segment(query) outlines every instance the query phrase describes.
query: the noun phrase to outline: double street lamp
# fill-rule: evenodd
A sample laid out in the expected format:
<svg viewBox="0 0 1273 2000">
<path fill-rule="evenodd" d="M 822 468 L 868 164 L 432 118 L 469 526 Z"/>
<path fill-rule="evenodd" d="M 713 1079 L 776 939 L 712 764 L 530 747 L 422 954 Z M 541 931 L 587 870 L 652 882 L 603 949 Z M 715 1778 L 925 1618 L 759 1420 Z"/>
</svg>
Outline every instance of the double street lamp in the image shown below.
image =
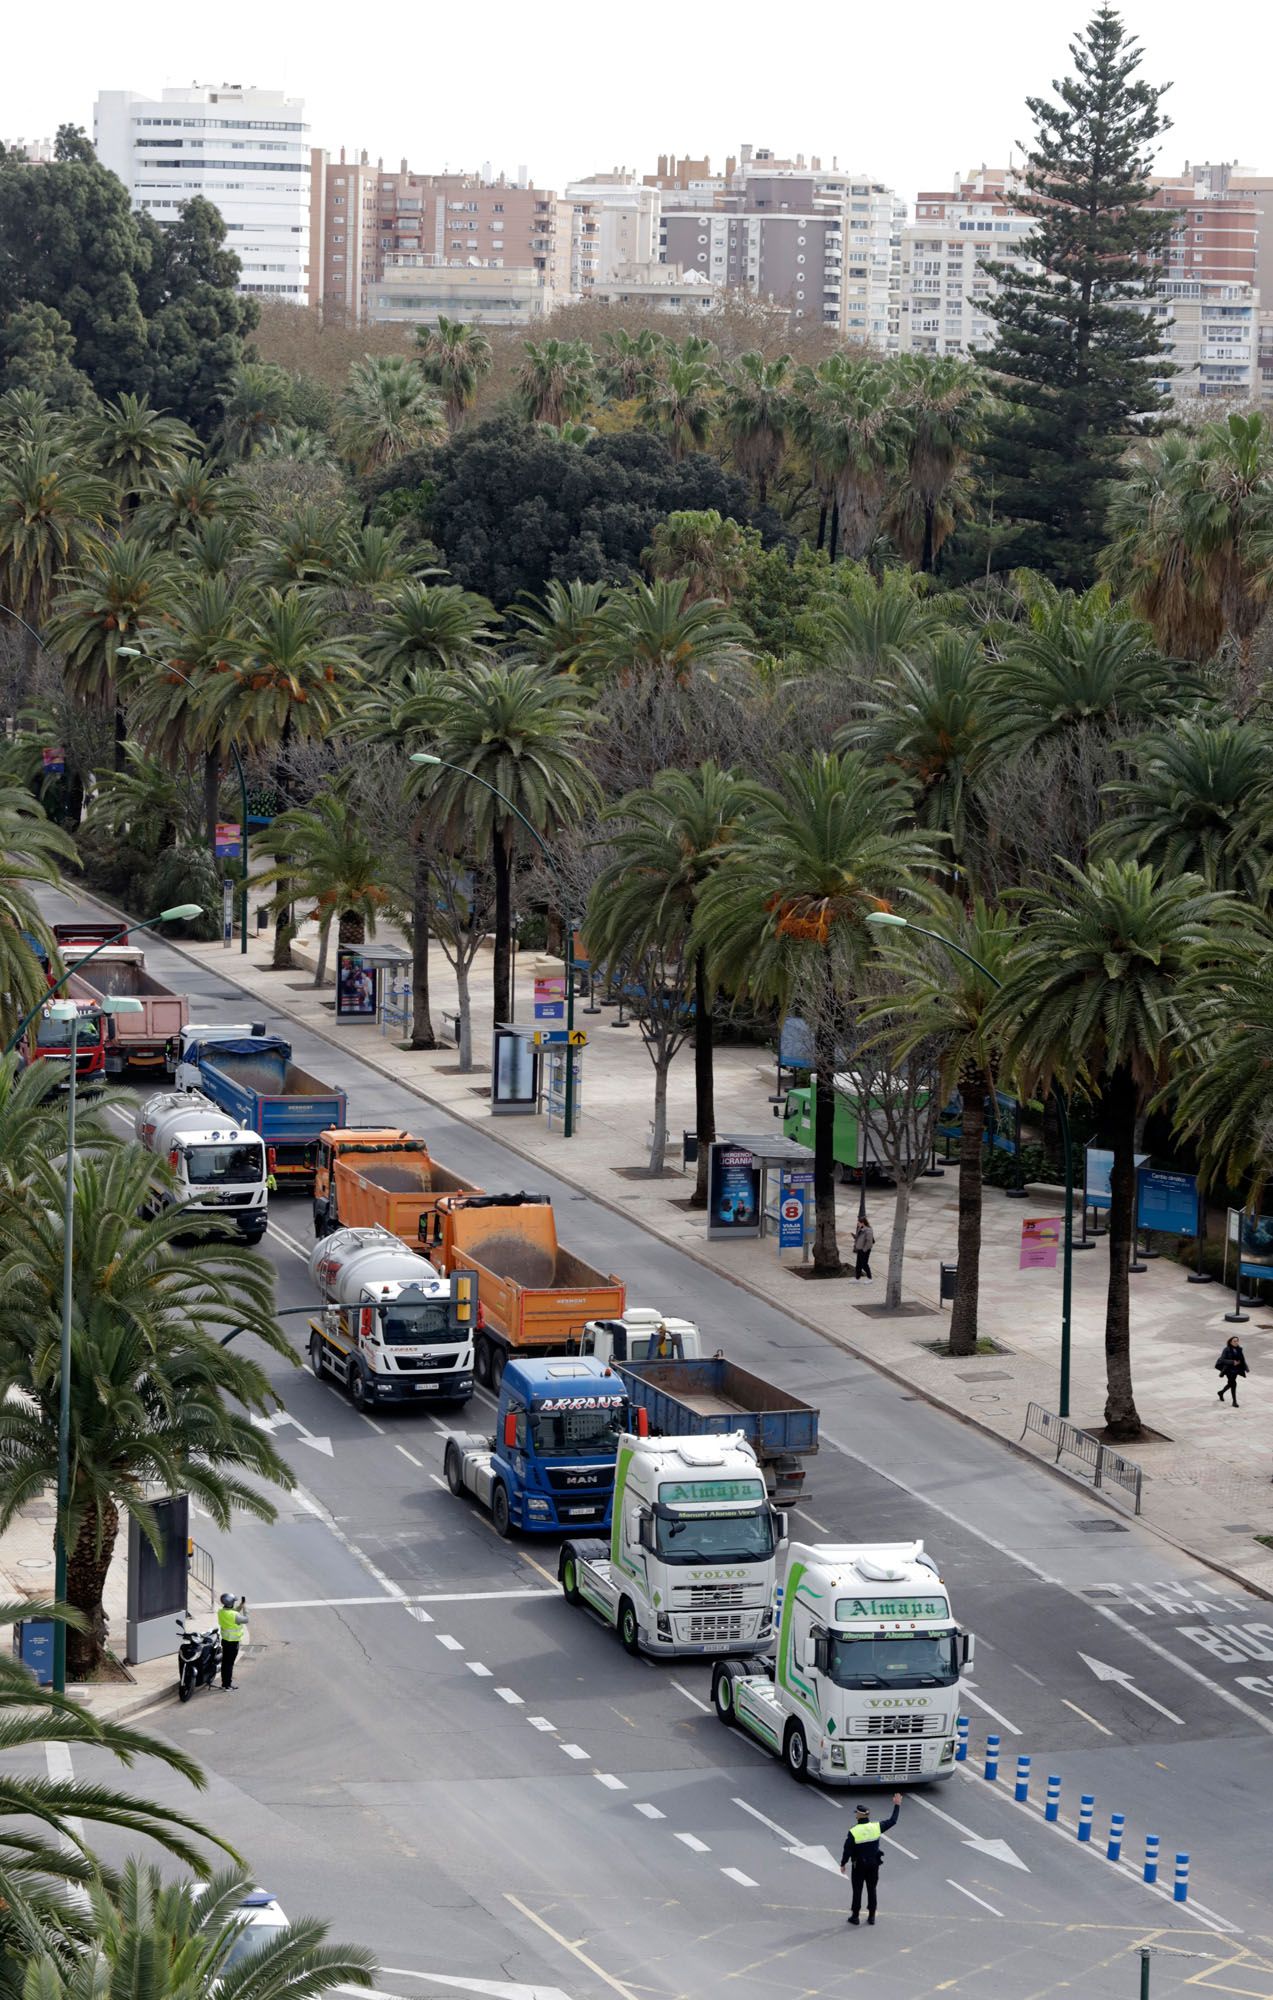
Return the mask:
<svg viewBox="0 0 1273 2000">
<path fill-rule="evenodd" d="M 1067 1098 L 1060 1086 L 1053 1081 L 1051 1092 L 1057 1111 L 1063 1151 L 1065 1194 L 1059 1399 L 1058 1415 L 1068 1419 L 1070 1411 L 1073 1227 L 1073 1151 Z M 981 973 L 994 988 L 1001 989 L 1003 982 L 966 948 L 936 931 L 913 923 L 905 916 L 889 911 L 876 911 L 866 914 L 865 923 L 878 928 L 904 929 L 934 941 L 945 950 L 960 957 Z"/>
<path fill-rule="evenodd" d="M 415 765 L 447 769 L 484 788 L 525 828 L 537 845 L 553 877 L 558 889 L 565 940 L 564 951 L 566 974 L 566 1060 L 563 1111 L 563 1137 L 573 1137 L 575 1126 L 575 1053 L 573 1040 L 574 1020 L 574 928 L 567 888 L 556 858 L 541 834 L 523 812 L 495 786 L 475 772 L 428 752 L 416 752 L 409 759 Z"/>
</svg>

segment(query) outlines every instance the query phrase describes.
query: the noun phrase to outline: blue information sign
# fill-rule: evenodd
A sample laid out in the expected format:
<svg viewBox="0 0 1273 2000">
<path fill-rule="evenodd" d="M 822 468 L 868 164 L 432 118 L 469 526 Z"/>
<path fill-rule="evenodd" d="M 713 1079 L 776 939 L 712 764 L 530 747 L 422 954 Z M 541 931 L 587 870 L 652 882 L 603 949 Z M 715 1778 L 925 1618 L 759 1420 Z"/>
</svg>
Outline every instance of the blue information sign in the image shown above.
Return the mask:
<svg viewBox="0 0 1273 2000">
<path fill-rule="evenodd" d="M 54 1626 L 52 1619 L 24 1619 L 18 1627 L 21 1660 L 41 1686 L 51 1686 L 53 1678 L 53 1648 Z"/>
<path fill-rule="evenodd" d="M 1198 1234 L 1199 1206 L 1197 1176 L 1191 1173 L 1167 1171 L 1142 1166 L 1137 1172 L 1137 1228 L 1192 1238 Z"/>
<path fill-rule="evenodd" d="M 783 1173 L 781 1183 L 779 1205 L 779 1249 L 794 1248 L 803 1250 L 805 1239 L 805 1222 L 809 1185 L 805 1176 Z"/>
</svg>

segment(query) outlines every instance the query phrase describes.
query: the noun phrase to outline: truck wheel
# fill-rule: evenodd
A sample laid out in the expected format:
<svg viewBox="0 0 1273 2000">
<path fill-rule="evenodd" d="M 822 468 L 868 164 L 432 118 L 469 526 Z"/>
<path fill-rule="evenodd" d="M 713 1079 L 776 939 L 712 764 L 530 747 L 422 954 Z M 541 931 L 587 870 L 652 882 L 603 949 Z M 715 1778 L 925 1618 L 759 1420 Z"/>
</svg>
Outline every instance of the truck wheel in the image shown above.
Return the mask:
<svg viewBox="0 0 1273 2000">
<path fill-rule="evenodd" d="M 309 1348 L 309 1355 L 312 1372 L 316 1379 L 322 1380 L 324 1372 L 323 1361 L 323 1343 L 318 1333 L 312 1333 Z"/>
<path fill-rule="evenodd" d="M 736 1719 L 734 1693 L 732 1677 L 727 1667 L 719 1663 L 713 1669 L 712 1698 L 718 1718 L 727 1726 L 733 1725 Z"/>
<path fill-rule="evenodd" d="M 507 1357 L 502 1349 L 492 1346 L 490 1350 L 490 1385 L 492 1393 L 498 1396 L 506 1364 Z"/>
<path fill-rule="evenodd" d="M 802 1725 L 797 1721 L 789 1724 L 784 1743 L 784 1757 L 789 1773 L 799 1783 L 806 1783 L 808 1775 L 808 1762 L 807 1743 Z"/>
<path fill-rule="evenodd" d="M 620 1604 L 618 1622 L 619 1635 L 625 1650 L 631 1655 L 640 1655 L 640 1642 L 639 1627 L 634 1607 L 629 1599 L 624 1598 Z"/>
<path fill-rule="evenodd" d="M 444 1456 L 444 1471 L 448 1486 L 452 1494 L 458 1497 L 463 1494 L 464 1489 L 461 1457 L 458 1448 L 449 1441 Z"/>
<path fill-rule="evenodd" d="M 576 1558 L 573 1551 L 565 1550 L 562 1555 L 559 1573 L 564 1599 L 573 1606 L 577 1606 L 581 1601 L 581 1594 L 578 1587 Z"/>
<path fill-rule="evenodd" d="M 370 1400 L 366 1377 L 361 1367 L 351 1360 L 347 1385 L 350 1398 L 356 1409 L 363 1411 Z"/>
<path fill-rule="evenodd" d="M 489 1389 L 491 1378 L 491 1350 L 488 1342 L 483 1336 L 478 1335 L 475 1345 L 474 1372 L 478 1384 Z"/>
<path fill-rule="evenodd" d="M 511 1532 L 508 1493 L 503 1483 L 497 1481 L 493 1487 L 491 1498 L 491 1511 L 493 1523 L 497 1534 L 504 1538 L 508 1538 Z"/>
</svg>

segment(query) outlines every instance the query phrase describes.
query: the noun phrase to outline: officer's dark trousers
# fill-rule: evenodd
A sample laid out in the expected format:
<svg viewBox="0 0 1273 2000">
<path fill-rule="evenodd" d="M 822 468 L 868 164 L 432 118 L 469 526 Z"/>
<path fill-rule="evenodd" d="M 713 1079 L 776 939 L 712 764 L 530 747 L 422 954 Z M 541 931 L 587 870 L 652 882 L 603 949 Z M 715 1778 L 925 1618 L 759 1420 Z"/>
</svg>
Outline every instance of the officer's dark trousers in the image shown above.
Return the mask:
<svg viewBox="0 0 1273 2000">
<path fill-rule="evenodd" d="M 868 1916 L 874 1917 L 877 1909 L 877 1892 L 879 1872 L 879 1864 L 867 1866 L 852 1862 L 851 1867 L 851 1885 L 852 1893 L 851 1914 L 856 1917 L 860 1912 L 863 1890 L 865 1885 Z"/>
<path fill-rule="evenodd" d="M 224 1688 L 229 1688 L 233 1684 L 234 1668 L 241 1642 L 236 1641 L 223 1641 L 221 1660 L 221 1683 Z"/>
</svg>

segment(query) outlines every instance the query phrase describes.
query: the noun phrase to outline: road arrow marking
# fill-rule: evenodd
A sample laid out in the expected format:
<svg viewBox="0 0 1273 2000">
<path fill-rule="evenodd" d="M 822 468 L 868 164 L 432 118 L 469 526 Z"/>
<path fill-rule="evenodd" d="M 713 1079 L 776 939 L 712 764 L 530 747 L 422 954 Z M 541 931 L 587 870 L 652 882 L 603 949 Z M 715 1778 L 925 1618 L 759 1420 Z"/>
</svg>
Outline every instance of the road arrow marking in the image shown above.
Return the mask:
<svg viewBox="0 0 1273 2000">
<path fill-rule="evenodd" d="M 313 1435 L 293 1414 L 284 1410 L 267 1417 L 253 1414 L 250 1420 L 255 1427 L 274 1435 L 279 1427 L 290 1424 L 298 1431 L 300 1441 L 329 1457 L 334 1457 L 334 1450 L 330 1437 Z"/>
<path fill-rule="evenodd" d="M 963 1836 L 963 1843 L 989 1858 L 999 1860 L 1024 1872 L 1031 1872 L 1027 1864 L 1018 1857 L 1008 1843 L 1000 1838 L 988 1838 L 979 1836 L 952 1816 L 918 1795 L 913 1795 L 913 1803 L 940 1818 Z"/>
<path fill-rule="evenodd" d="M 1183 1719 L 1135 1684 L 1133 1677 L 1129 1672 L 1109 1665 L 1079 1652 L 1079 1657 L 1099 1681 L 1115 1683 L 1178 1726 L 1184 1726 Z"/>
<path fill-rule="evenodd" d="M 743 1799 L 735 1797 L 733 1803 L 762 1823 L 783 1841 L 785 1851 L 793 1856 L 835 1873 L 840 1873 L 839 1866 L 824 1845 L 802 1843 L 798 1837 L 769 1818 Z"/>
</svg>

